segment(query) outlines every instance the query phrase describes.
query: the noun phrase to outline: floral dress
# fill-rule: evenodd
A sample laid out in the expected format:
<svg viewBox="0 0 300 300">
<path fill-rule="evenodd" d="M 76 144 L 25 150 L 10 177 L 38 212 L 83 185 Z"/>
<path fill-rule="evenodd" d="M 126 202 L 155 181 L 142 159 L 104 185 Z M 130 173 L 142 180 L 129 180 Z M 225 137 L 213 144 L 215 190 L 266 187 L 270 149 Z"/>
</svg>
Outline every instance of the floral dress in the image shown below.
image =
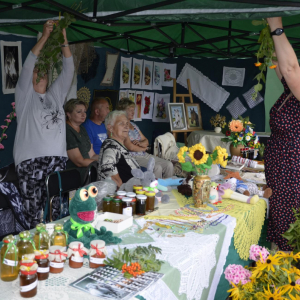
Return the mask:
<svg viewBox="0 0 300 300">
<path fill-rule="evenodd" d="M 287 245 L 287 240 L 280 236 L 288 229 L 290 224 L 296 222 L 293 213 L 292 208 L 298 209 L 300 205 L 300 122 L 300 103 L 293 95 L 283 104 L 284 101 L 290 93 L 289 89 L 283 77 L 282 82 L 284 86 L 284 92 L 270 110 L 270 118 L 271 136 L 268 141 L 265 153 L 265 171 L 267 183 L 272 190 L 273 194 L 269 199 L 270 209 L 270 216 L 267 236 L 267 240 L 276 243 L 281 250 L 288 251 L 292 249 Z"/>
</svg>

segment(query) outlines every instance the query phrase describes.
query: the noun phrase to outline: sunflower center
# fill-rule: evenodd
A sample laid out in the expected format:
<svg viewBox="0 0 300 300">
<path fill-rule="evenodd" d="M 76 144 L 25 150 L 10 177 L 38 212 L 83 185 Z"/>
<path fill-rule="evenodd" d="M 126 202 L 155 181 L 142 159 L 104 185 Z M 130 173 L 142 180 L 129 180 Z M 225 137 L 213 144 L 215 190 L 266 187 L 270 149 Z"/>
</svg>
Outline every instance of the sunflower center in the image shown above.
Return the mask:
<svg viewBox="0 0 300 300">
<path fill-rule="evenodd" d="M 266 262 L 269 264 L 271 263 L 271 260 L 269 259 L 268 258 Z"/>
<path fill-rule="evenodd" d="M 274 298 L 272 297 L 270 297 L 269 300 L 274 300 Z"/>
<path fill-rule="evenodd" d="M 200 160 L 203 156 L 203 154 L 200 150 L 196 150 L 194 153 L 194 157 L 196 160 Z"/>
<path fill-rule="evenodd" d="M 295 282 L 291 282 L 291 286 L 295 286 L 296 285 Z"/>
<path fill-rule="evenodd" d="M 226 159 L 224 155 L 223 157 L 223 161 L 227 160 Z"/>
</svg>

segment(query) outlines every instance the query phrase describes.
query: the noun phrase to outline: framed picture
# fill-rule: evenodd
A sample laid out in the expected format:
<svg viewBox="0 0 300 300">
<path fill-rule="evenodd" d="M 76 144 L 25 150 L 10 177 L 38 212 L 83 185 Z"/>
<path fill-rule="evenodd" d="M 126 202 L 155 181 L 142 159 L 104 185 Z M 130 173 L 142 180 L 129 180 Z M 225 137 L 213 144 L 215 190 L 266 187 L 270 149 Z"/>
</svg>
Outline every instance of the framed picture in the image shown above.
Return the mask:
<svg viewBox="0 0 300 300">
<path fill-rule="evenodd" d="M 200 106 L 198 103 L 188 103 L 190 104 L 185 104 L 186 115 L 187 127 L 189 129 L 197 129 L 202 130 L 203 128 L 202 123 L 202 119 L 201 115 Z"/>
<path fill-rule="evenodd" d="M 21 45 L 21 41 L 17 42 L 11 42 L 1 41 L 1 60 L 2 82 L 2 86 L 3 94 L 10 94 L 15 93 L 15 88 L 21 72 L 22 66 Z"/>
<path fill-rule="evenodd" d="M 178 130 L 185 130 L 187 127 L 186 120 L 184 103 L 168 103 L 169 116 L 171 131 Z"/>
<path fill-rule="evenodd" d="M 103 97 L 107 99 L 109 103 L 110 111 L 111 111 L 115 110 L 119 99 L 119 92 L 118 90 L 114 90 L 105 89 L 101 90 L 94 90 L 93 100 L 97 98 Z"/>
</svg>

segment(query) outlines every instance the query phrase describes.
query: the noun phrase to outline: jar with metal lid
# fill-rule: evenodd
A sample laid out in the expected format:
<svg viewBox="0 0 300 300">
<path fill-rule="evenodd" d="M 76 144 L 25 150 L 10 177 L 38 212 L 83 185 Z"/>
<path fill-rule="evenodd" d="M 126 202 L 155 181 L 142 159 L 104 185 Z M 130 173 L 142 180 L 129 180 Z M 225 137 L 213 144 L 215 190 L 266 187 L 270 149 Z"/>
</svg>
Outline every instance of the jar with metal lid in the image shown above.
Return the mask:
<svg viewBox="0 0 300 300">
<path fill-rule="evenodd" d="M 126 196 L 126 191 L 117 191 L 115 198 L 121 199 Z"/>
<path fill-rule="evenodd" d="M 0 267 L 1 273 L 1 280 L 6 281 L 12 281 L 16 279 L 17 279 L 19 271 L 18 251 L 18 247 L 15 245 L 16 241 L 13 235 L 7 235 L 3 240 L 3 244 L 0 253 L 1 269 Z"/>
<path fill-rule="evenodd" d="M 36 231 L 33 238 L 35 245 L 36 249 L 40 250 L 44 250 L 49 249 L 50 238 L 48 233 L 46 229 L 46 225 L 42 223 L 36 225 Z"/>
<path fill-rule="evenodd" d="M 60 246 L 50 246 L 49 251 L 50 270 L 50 273 L 60 273 L 62 272 L 64 268 L 64 264 L 68 255 L 66 251 L 64 251 L 64 247 Z"/>
<path fill-rule="evenodd" d="M 114 198 L 115 197 L 115 193 L 109 193 L 109 195 L 108 193 L 106 197 Z"/>
<path fill-rule="evenodd" d="M 67 239 L 67 235 L 63 229 L 63 225 L 59 223 L 54 225 L 54 231 L 52 235 L 51 236 L 51 246 L 60 246 L 64 247 L 64 250 L 62 251 L 66 251 Z"/>
<path fill-rule="evenodd" d="M 146 213 L 146 204 L 147 196 L 145 195 L 137 195 L 136 206 L 136 214 L 139 215 L 145 215 Z"/>
<path fill-rule="evenodd" d="M 102 199 L 103 203 L 103 212 L 112 212 L 112 200 L 114 200 L 110 197 L 105 197 Z"/>
<path fill-rule="evenodd" d="M 69 245 L 67 252 L 68 253 L 69 263 L 70 268 L 81 268 L 83 265 L 83 260 L 84 260 L 83 256 L 88 254 L 88 249 L 85 248 L 82 242 L 71 242 Z"/>
<path fill-rule="evenodd" d="M 50 263 L 48 258 L 49 256 L 49 250 L 35 250 L 35 259 L 38 265 L 37 274 L 39 282 L 40 281 L 48 279 L 50 270 L 50 266 L 49 265 Z"/>
<path fill-rule="evenodd" d="M 141 190 L 143 187 L 140 185 L 133 185 L 133 191 L 136 192 L 136 190 Z"/>
<path fill-rule="evenodd" d="M 28 231 L 24 231 L 19 233 L 19 241 L 17 242 L 18 252 L 18 260 L 21 261 L 23 256 L 27 254 L 33 254 L 35 249 L 35 245 L 34 242 L 31 237 L 31 233 Z"/>
<path fill-rule="evenodd" d="M 142 189 L 138 190 L 136 190 L 136 194 L 139 195 L 144 195 L 146 191 Z"/>
<path fill-rule="evenodd" d="M 147 197 L 146 205 L 146 209 L 147 211 L 152 212 L 154 211 L 155 199 L 155 192 L 146 192 L 145 194 Z"/>
<path fill-rule="evenodd" d="M 94 240 L 90 242 L 90 246 L 89 263 L 89 267 L 92 268 L 97 268 L 101 266 L 105 266 L 104 261 L 107 255 L 107 251 L 105 245 L 105 241 L 101 240 Z"/>
<path fill-rule="evenodd" d="M 132 215 L 136 215 L 136 193 L 130 192 L 129 191 L 126 195 L 126 197 L 130 197 L 132 200 Z"/>
<path fill-rule="evenodd" d="M 132 199 L 129 197 L 124 197 L 122 200 L 122 208 L 123 206 L 122 214 L 128 216 L 132 216 L 132 210 L 133 212 L 132 205 Z"/>
<path fill-rule="evenodd" d="M 120 199 L 113 199 L 113 207 L 112 205 L 113 209 L 112 208 L 113 212 L 113 213 L 122 214 L 122 200 Z"/>
</svg>

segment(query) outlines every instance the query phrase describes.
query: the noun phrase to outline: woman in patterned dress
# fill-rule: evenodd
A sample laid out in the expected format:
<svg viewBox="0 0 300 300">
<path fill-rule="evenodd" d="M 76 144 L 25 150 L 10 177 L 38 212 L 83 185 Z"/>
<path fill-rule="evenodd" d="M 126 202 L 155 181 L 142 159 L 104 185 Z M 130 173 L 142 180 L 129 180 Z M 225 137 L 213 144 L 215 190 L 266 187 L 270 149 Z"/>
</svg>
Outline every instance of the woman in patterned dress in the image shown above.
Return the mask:
<svg viewBox="0 0 300 300">
<path fill-rule="evenodd" d="M 282 82 L 284 86 L 284 91 L 270 111 L 270 118 L 271 136 L 268 142 L 265 154 L 265 167 L 267 184 L 272 189 L 273 193 L 269 200 L 270 206 L 270 213 L 267 240 L 273 242 L 272 246 L 287 251 L 292 250 L 287 244 L 287 240 L 281 236 L 288 229 L 290 224 L 295 222 L 292 209 L 293 208 L 299 209 L 300 203 L 300 166 L 299 162 L 300 158 L 300 103 L 298 99 L 300 99 L 300 70 L 297 57 L 283 30 L 281 17 L 267 18 L 272 33 L 277 59 L 277 63 L 276 72 L 278 77 Z"/>
</svg>

